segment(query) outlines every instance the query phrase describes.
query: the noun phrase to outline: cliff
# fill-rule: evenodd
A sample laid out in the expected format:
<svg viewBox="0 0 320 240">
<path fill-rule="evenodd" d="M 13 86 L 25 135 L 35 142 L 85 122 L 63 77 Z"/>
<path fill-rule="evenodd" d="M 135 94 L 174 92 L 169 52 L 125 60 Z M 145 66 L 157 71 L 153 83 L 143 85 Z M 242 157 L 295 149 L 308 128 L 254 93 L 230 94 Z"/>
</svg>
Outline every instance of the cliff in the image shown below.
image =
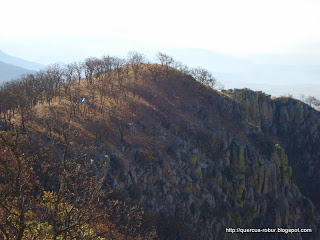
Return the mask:
<svg viewBox="0 0 320 240">
<path fill-rule="evenodd" d="M 318 210 L 320 206 L 320 180 L 319 176 L 320 170 L 319 166 L 320 154 L 320 112 L 312 108 L 308 105 L 298 100 L 284 97 L 274 98 L 261 92 L 255 92 L 248 89 L 237 89 L 224 91 L 239 103 L 242 111 L 247 121 L 261 129 L 265 137 L 273 141 L 279 143 L 284 147 L 289 158 L 289 164 L 293 170 L 293 182 L 298 186 L 302 193 L 312 199 Z"/>
</svg>

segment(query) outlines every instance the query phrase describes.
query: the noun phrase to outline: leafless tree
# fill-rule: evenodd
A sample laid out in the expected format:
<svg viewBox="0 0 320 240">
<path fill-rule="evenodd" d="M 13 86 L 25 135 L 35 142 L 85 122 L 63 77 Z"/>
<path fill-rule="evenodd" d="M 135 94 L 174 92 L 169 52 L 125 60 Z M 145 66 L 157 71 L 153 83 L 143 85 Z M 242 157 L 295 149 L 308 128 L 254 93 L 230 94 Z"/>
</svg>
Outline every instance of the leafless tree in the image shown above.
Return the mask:
<svg viewBox="0 0 320 240">
<path fill-rule="evenodd" d="M 194 78 L 201 83 L 208 86 L 212 88 L 216 88 L 217 87 L 219 83 L 218 82 L 209 71 L 203 68 L 199 67 L 191 70 L 191 73 Z"/>
<path fill-rule="evenodd" d="M 87 58 L 83 64 L 84 72 L 85 70 L 85 75 L 87 82 L 89 85 L 93 83 L 93 78 L 97 71 L 97 67 L 100 61 L 98 58 Z"/>
<path fill-rule="evenodd" d="M 320 105 L 320 100 L 313 96 L 308 96 L 305 100 L 305 102 L 311 106 L 312 107 L 319 107 Z"/>
<path fill-rule="evenodd" d="M 167 68 L 169 67 L 174 63 L 174 59 L 172 57 L 167 55 L 167 54 L 160 52 L 158 52 L 156 56 L 157 61 L 159 61 L 161 65 L 166 67 Z"/>
<path fill-rule="evenodd" d="M 144 55 L 137 52 L 132 52 L 132 51 L 128 53 L 127 61 L 130 66 L 131 66 L 133 73 L 135 81 L 137 81 L 138 78 L 138 74 L 142 63 L 143 64 L 145 61 L 145 57 Z"/>
</svg>

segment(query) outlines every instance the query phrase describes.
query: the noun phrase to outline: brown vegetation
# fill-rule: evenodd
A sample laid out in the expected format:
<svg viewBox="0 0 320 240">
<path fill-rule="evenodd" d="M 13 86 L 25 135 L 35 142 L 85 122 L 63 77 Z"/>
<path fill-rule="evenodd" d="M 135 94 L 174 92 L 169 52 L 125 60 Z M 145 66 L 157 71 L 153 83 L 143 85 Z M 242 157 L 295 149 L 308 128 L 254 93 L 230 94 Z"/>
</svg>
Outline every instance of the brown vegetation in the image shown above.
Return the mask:
<svg viewBox="0 0 320 240">
<path fill-rule="evenodd" d="M 105 142 L 111 150 L 116 145 L 124 146 L 133 145 L 141 148 L 139 152 L 141 160 L 155 161 L 156 151 L 167 147 L 156 138 L 158 130 L 153 115 L 161 121 L 165 121 L 166 117 L 158 113 L 170 114 L 178 103 L 185 100 L 175 96 L 180 84 L 195 84 L 188 79 L 177 84 L 176 89 L 166 89 L 169 81 L 173 81 L 182 74 L 188 78 L 191 72 L 186 67 L 174 62 L 172 58 L 162 53 L 158 53 L 160 65 L 145 63 L 144 56 L 135 52 L 130 52 L 127 60 L 105 55 L 102 59 L 88 58 L 82 63 L 73 63 L 63 69 L 55 65 L 51 66 L 33 75 L 23 76 L 2 86 L 0 90 L 0 126 L 2 130 L 0 144 L 1 175 L 0 188 L 1 195 L 0 222 L 0 237 L 6 239 L 131 239 L 147 239 L 155 236 L 154 226 L 144 223 L 145 214 L 141 208 L 124 199 L 120 200 L 105 187 L 105 174 L 99 174 L 94 170 L 90 154 L 95 151 L 98 143 Z M 216 81 L 208 72 L 202 69 L 192 71 L 200 82 L 213 88 Z M 144 118 L 150 132 L 146 136 L 142 126 L 136 127 L 138 118 Z M 175 69 L 174 64 L 184 68 L 184 72 Z M 107 163 L 99 163 L 100 168 L 105 168 Z M 167 103 L 174 108 L 165 110 Z"/>
</svg>

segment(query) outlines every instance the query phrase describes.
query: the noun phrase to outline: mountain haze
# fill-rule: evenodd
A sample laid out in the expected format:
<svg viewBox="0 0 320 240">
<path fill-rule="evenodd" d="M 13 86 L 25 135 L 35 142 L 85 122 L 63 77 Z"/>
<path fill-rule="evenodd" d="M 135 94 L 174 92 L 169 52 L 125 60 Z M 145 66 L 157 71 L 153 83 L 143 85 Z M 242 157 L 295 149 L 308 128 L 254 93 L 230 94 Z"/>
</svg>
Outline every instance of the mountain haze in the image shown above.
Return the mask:
<svg viewBox="0 0 320 240">
<path fill-rule="evenodd" d="M 44 65 L 30 61 L 24 60 L 24 59 L 7 54 L 1 50 L 0 51 L 0 61 L 8 64 L 17 66 L 23 68 L 32 70 L 36 71 L 39 70 L 44 67 Z"/>
<path fill-rule="evenodd" d="M 184 62 L 193 67 L 202 66 L 212 71 L 218 80 L 223 82 L 226 88 L 247 88 L 264 91 L 274 96 L 293 94 L 296 98 L 300 98 L 302 94 L 315 96 L 320 99 L 320 87 L 319 83 L 320 75 L 320 68 L 319 61 L 313 61 L 315 64 L 299 62 L 298 57 L 299 55 L 292 57 L 292 62 L 288 64 L 289 60 L 285 61 L 283 55 L 264 55 L 265 62 L 259 60 L 258 56 L 256 57 L 258 60 L 254 61 L 255 57 L 249 58 L 229 56 L 229 55 L 217 53 L 201 49 L 176 49 L 167 51 L 177 59 Z M 285 57 L 290 59 L 290 56 Z"/>
<path fill-rule="evenodd" d="M 3 82 L 18 78 L 20 75 L 27 74 L 34 74 L 36 71 L 28 69 L 5 63 L 0 61 L 0 83 L 4 83 Z"/>
<path fill-rule="evenodd" d="M 301 98 L 302 94 L 306 96 L 314 96 L 319 98 L 320 87 L 318 83 L 320 78 L 320 66 L 316 55 L 297 55 L 270 54 L 251 56 L 234 56 L 202 49 L 183 48 L 181 49 L 164 49 L 176 59 L 181 61 L 193 67 L 203 66 L 212 72 L 218 80 L 224 83 L 225 88 L 249 88 L 257 91 L 261 90 L 274 96 L 279 96 L 292 94 L 295 98 Z M 29 46 L 37 57 L 47 63 L 55 63 L 63 62 L 67 63 L 76 61 L 90 55 L 99 56 L 101 50 L 90 52 L 90 48 L 86 50 L 87 54 L 81 54 L 84 50 L 81 48 L 58 48 L 50 46 Z M 0 51 L 0 61 L 8 63 L 33 70 L 38 70 L 44 66 L 30 62 L 21 64 L 21 59 L 9 56 Z M 110 49 L 105 47 L 109 41 L 98 44 L 100 49 L 105 48 L 105 51 L 114 54 L 120 53 L 125 57 L 126 51 L 121 46 L 133 46 L 127 41 L 119 41 L 115 48 Z M 144 50 L 146 54 L 153 63 L 153 56 L 155 52 L 150 50 Z M 41 57 L 45 50 L 50 57 L 50 61 Z M 145 46 L 140 43 L 139 48 Z M 87 38 L 86 42 L 91 40 Z M 130 47 L 126 47 L 129 51 Z"/>
</svg>

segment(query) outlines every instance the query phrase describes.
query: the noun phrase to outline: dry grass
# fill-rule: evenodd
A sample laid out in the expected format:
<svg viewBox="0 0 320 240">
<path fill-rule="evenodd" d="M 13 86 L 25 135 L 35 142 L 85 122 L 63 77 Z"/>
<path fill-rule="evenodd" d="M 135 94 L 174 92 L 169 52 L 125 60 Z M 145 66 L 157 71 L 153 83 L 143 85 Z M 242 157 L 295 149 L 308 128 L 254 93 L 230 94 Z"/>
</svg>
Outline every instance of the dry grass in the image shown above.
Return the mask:
<svg viewBox="0 0 320 240">
<path fill-rule="evenodd" d="M 40 134 L 48 134 L 55 138 L 54 128 L 60 128 L 67 123 L 69 128 L 79 136 L 79 144 L 84 144 L 80 141 L 91 142 L 101 142 L 110 147 L 116 149 L 123 145 L 152 150 L 157 149 L 164 150 L 174 144 L 178 136 L 184 139 L 190 138 L 193 145 L 197 144 L 196 136 L 199 131 L 208 134 L 217 129 L 231 129 L 235 135 L 245 136 L 243 129 L 238 129 L 237 119 L 219 112 L 224 95 L 197 82 L 191 77 L 175 70 L 168 79 L 164 70 L 160 65 L 144 65 L 137 80 L 133 79 L 132 72 L 129 72 L 130 79 L 126 79 L 121 86 L 116 80 L 112 89 L 119 89 L 119 99 L 112 98 L 110 86 L 106 88 L 109 93 L 106 97 L 101 97 L 102 82 L 95 79 L 90 86 L 85 79 L 70 86 L 71 92 L 75 95 L 89 99 L 90 104 L 72 103 L 65 95 L 60 98 L 56 97 L 51 104 L 39 104 L 33 108 L 33 118 L 26 125 Z M 78 105 L 78 109 L 75 115 L 71 113 L 72 105 Z M 158 71 L 156 79 L 152 76 L 151 71 Z M 162 140 L 164 135 L 166 140 Z"/>
</svg>

